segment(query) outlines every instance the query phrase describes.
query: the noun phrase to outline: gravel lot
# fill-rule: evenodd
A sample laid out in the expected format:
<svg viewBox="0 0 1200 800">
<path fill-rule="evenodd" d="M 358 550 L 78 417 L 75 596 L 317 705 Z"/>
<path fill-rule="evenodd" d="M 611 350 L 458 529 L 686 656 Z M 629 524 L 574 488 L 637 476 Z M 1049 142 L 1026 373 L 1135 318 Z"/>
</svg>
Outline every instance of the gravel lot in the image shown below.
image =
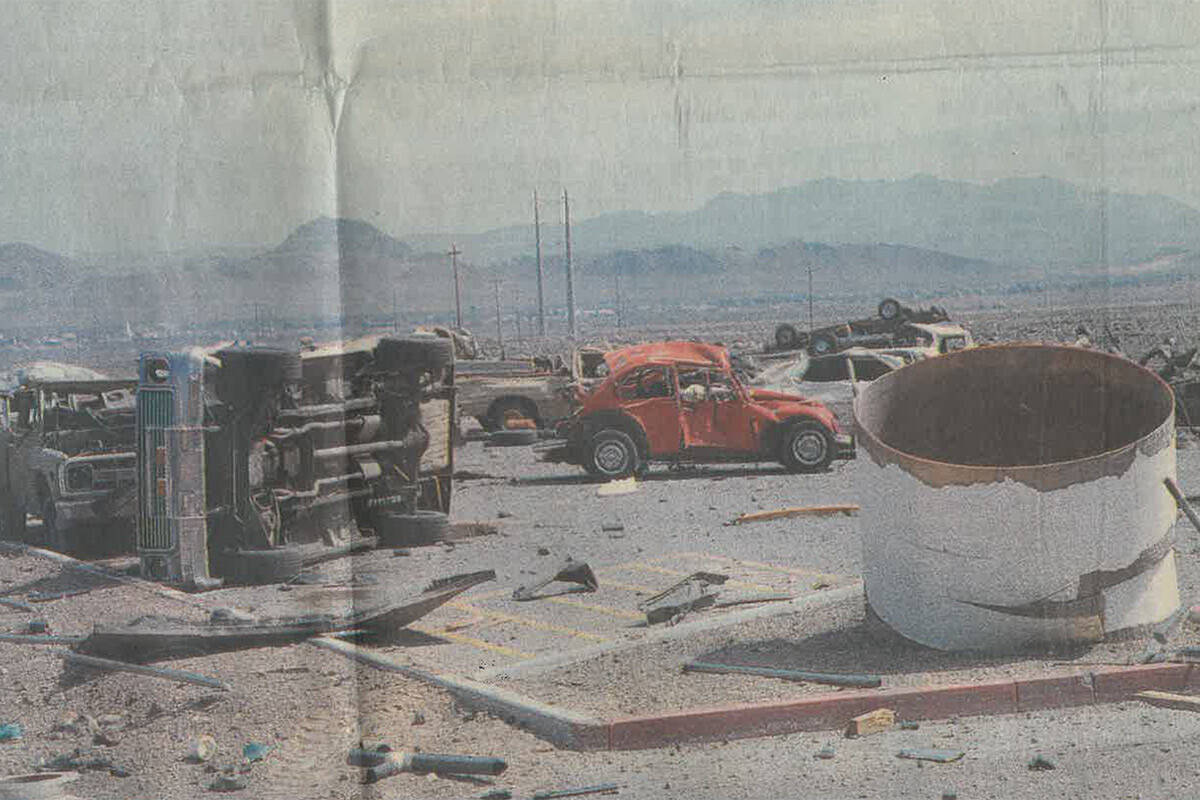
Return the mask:
<svg viewBox="0 0 1200 800">
<path fill-rule="evenodd" d="M 853 584 L 862 569 L 857 516 L 787 520 L 732 527 L 725 524 L 743 512 L 788 506 L 855 502 L 864 464 L 846 461 L 815 477 L 788 475 L 773 465 L 654 472 L 630 495 L 602 499 L 574 468 L 536 464 L 528 450 L 467 444 L 457 454 L 459 469 L 484 476 L 458 482 L 454 518 L 494 522 L 501 532 L 444 546 L 373 552 L 320 568 L 329 586 L 222 589 L 183 603 L 133 586 L 73 574 L 32 556 L 0 556 L 0 595 L 23 599 L 33 591 L 88 590 L 82 594 L 35 605 L 33 613 L 0 608 L 0 630 L 21 631 L 34 619 L 46 620 L 54 633 L 86 633 L 93 623 L 153 614 L 201 619 L 216 606 L 235 606 L 265 616 L 347 606 L 382 586 L 416 590 L 434 578 L 477 569 L 495 569 L 498 577 L 390 639 L 369 644 L 404 663 L 476 677 L 564 706 L 606 715 L 798 696 L 831 689 L 734 676 L 680 675 L 679 666 L 690 657 L 882 674 L 885 686 L 971 681 L 1127 660 L 1142 649 L 1143 639 L 1108 643 L 1076 652 L 997 658 L 943 654 L 876 637 L 863 623 L 859 598 L 714 628 L 659 643 L 639 623 L 636 601 L 698 568 L 730 574 L 727 594 L 813 597 Z M 386 741 L 398 749 L 502 756 L 510 769 L 495 781 L 521 798 L 539 790 L 617 781 L 624 797 L 865 797 L 1135 797 L 1180 796 L 1200 780 L 1193 756 L 1200 739 L 1200 715 L 1130 704 L 932 723 L 855 740 L 808 734 L 640 752 L 565 753 L 496 719 L 462 713 L 441 690 L 353 664 L 341 656 L 305 644 L 181 660 L 170 665 L 229 681 L 229 694 L 126 674 L 99 675 L 65 669 L 51 648 L 0 643 L 0 723 L 20 722 L 24 737 L 0 746 L 0 771 L 18 774 L 76 749 L 97 768 L 85 770 L 72 793 L 92 798 L 196 798 L 226 766 L 248 782 L 240 797 L 472 797 L 487 787 L 408 774 L 365 788 L 345 761 L 346 750 L 361 740 Z M 1049 314 L 1035 309 L 1018 316 L 982 311 L 967 320 L 990 337 L 1069 339 L 1077 322 L 1123 324 L 1135 342 L 1159 338 L 1168 312 L 1146 308 Z M 600 577 L 601 591 L 524 603 L 511 601 L 511 591 L 567 554 L 588 561 Z M 1188 603 L 1200 597 L 1200 536 L 1184 521 L 1174 527 L 1182 595 Z M 901 746 L 953 747 L 967 754 L 953 765 L 924 765 L 894 757 Z M 1200 491 L 1200 450 L 1187 438 L 1179 450 L 1179 476 L 1185 490 Z M 215 737 L 220 752 L 209 765 L 185 761 L 189 743 L 201 733 Z M 523 674 L 518 665 L 557 655 L 569 658 L 607 647 L 607 654 Z M 241 747 L 253 741 L 274 747 L 262 763 L 242 764 Z M 1031 772 L 1026 763 L 1037 752 L 1052 758 L 1058 769 Z M 758 337 L 757 328 L 729 325 L 727 339 Z M 735 616 L 733 609 L 698 612 L 696 622 Z M 1179 641 L 1200 644 L 1200 629 L 1187 625 Z M 827 743 L 836 747 L 832 760 L 814 758 Z"/>
</svg>

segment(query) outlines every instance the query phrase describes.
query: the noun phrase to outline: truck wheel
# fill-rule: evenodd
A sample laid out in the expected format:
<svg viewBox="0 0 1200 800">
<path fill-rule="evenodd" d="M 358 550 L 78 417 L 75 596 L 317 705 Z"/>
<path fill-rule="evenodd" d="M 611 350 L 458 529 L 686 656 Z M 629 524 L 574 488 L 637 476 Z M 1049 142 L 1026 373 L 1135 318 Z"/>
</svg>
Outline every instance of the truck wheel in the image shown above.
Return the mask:
<svg viewBox="0 0 1200 800">
<path fill-rule="evenodd" d="M 832 460 L 834 452 L 834 442 L 830 433 L 822 424 L 812 421 L 793 423 L 785 431 L 781 441 L 780 460 L 789 470 L 796 472 L 812 472 L 824 469 Z"/>
<path fill-rule="evenodd" d="M 218 351 L 217 355 L 222 365 L 215 386 L 217 395 L 224 402 L 237 408 L 251 404 L 268 388 L 288 383 L 299 383 L 302 378 L 302 367 L 299 354 L 275 348 L 234 348 Z"/>
<path fill-rule="evenodd" d="M 540 428 L 539 420 L 536 407 L 531 402 L 516 398 L 504 398 L 494 402 L 489 409 L 485 429 L 489 431 L 498 431 L 505 430 L 507 421 L 511 419 L 526 419 L 531 420 Z"/>
<path fill-rule="evenodd" d="M 254 585 L 282 583 L 298 574 L 303 569 L 303 552 L 299 547 L 285 546 L 260 550 L 238 550 L 232 557 L 234 581 L 241 584 Z"/>
<path fill-rule="evenodd" d="M 454 364 L 454 343 L 449 339 L 435 336 L 425 337 L 389 338 L 381 339 L 376 345 L 374 357 L 374 365 L 377 370 L 388 372 L 405 372 L 415 370 L 438 372 Z"/>
<path fill-rule="evenodd" d="M 775 342 L 777 347 L 782 350 L 789 350 L 796 348 L 798 337 L 798 333 L 794 326 L 787 324 L 780 324 L 775 330 Z"/>
<path fill-rule="evenodd" d="M 21 542 L 26 538 L 26 516 L 23 508 L 19 508 L 10 500 L 5 500 L 0 506 L 0 540 Z"/>
<path fill-rule="evenodd" d="M 390 511 L 384 511 L 377 515 L 376 530 L 380 546 L 389 547 L 430 545 L 444 540 L 449 526 L 448 516 L 441 512 L 429 510 L 418 510 L 409 514 Z"/>
<path fill-rule="evenodd" d="M 892 298 L 886 298 L 880 302 L 878 309 L 878 313 L 881 319 L 890 321 L 895 319 L 899 316 L 901 309 L 901 304 L 896 300 Z"/>
<path fill-rule="evenodd" d="M 640 459 L 636 445 L 630 436 L 622 431 L 614 429 L 605 429 L 595 434 L 589 442 L 585 456 L 584 467 L 589 473 L 609 480 L 625 478 L 634 474 L 638 467 Z"/>
<path fill-rule="evenodd" d="M 811 345 L 811 350 L 814 355 L 823 355 L 834 352 L 837 348 L 836 340 L 828 334 L 818 334 L 813 337 Z"/>
</svg>

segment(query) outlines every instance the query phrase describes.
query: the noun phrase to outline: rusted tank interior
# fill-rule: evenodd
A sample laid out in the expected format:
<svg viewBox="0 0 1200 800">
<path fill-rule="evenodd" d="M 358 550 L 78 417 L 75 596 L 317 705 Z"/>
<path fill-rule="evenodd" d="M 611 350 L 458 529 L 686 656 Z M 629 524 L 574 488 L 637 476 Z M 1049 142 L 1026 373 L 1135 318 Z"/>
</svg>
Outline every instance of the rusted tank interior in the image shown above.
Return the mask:
<svg viewBox="0 0 1200 800">
<path fill-rule="evenodd" d="M 1035 345 L 1007 345 L 963 351 L 918 363 L 880 378 L 871 388 L 871 401 L 858 407 L 858 421 L 883 444 L 903 453 L 941 463 L 974 466 L 1036 466 L 1090 457 L 1129 445 L 1154 431 L 1172 414 L 1173 400 L 1169 388 L 1145 370 L 1124 359 L 1096 351 L 1070 347 Z"/>
</svg>

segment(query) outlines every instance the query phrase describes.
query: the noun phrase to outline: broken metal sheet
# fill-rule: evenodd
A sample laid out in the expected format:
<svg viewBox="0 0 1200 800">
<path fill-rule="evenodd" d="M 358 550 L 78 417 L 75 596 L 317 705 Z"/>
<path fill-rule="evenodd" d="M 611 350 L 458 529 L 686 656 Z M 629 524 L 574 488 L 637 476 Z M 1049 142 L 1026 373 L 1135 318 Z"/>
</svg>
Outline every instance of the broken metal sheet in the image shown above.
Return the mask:
<svg viewBox="0 0 1200 800">
<path fill-rule="evenodd" d="M 665 590 L 640 602 L 637 607 L 646 614 L 648 625 L 671 621 L 677 621 L 689 612 L 714 605 L 716 601 L 718 593 L 709 589 L 714 586 L 720 586 L 728 580 L 728 576 L 722 574 L 698 571 L 679 581 Z"/>
<path fill-rule="evenodd" d="M 567 557 L 554 572 L 546 573 L 528 585 L 519 586 L 512 594 L 513 599 L 519 601 L 528 601 L 563 593 L 557 592 L 539 595 L 538 591 L 552 582 L 578 583 L 579 587 L 565 590 L 569 592 L 595 592 L 599 587 L 598 581 L 591 567 L 585 562 L 579 562 Z"/>
</svg>

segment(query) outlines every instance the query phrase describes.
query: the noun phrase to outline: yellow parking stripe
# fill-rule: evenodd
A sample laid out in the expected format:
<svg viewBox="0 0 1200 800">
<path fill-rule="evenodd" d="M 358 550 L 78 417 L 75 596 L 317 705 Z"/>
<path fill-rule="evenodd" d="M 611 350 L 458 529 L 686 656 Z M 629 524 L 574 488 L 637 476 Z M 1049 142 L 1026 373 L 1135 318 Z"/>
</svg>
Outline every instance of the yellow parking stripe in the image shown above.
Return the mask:
<svg viewBox="0 0 1200 800">
<path fill-rule="evenodd" d="M 522 660 L 533 658 L 533 654 L 512 648 L 487 642 L 483 640 L 444 631 L 440 631 L 435 628 L 410 624 L 407 628 L 424 634 L 454 642 L 497 653 Z"/>
<path fill-rule="evenodd" d="M 737 565 L 742 565 L 767 571 L 801 576 L 810 578 L 839 579 L 845 576 L 805 569 L 785 567 L 761 562 L 751 561 L 710 554 L 689 552 L 677 554 L 682 557 L 688 557 L 698 559 L 722 562 Z"/>
<path fill-rule="evenodd" d="M 741 581 L 730 579 L 725 582 L 725 585 L 736 586 L 740 586 L 759 591 L 772 593 L 776 593 L 781 590 L 777 587 Z M 633 567 L 636 569 L 680 577 L 685 577 L 693 573 L 646 565 Z"/>
<path fill-rule="evenodd" d="M 609 638 L 571 628 L 541 622 L 531 619 L 478 608 L 463 602 L 452 602 L 445 605 L 461 610 L 473 612 L 500 622 L 507 622 L 550 632 L 601 642 L 608 641 Z"/>
<path fill-rule="evenodd" d="M 590 604 L 562 597 L 551 597 L 542 599 L 545 601 L 576 607 L 624 619 L 637 620 L 641 620 L 644 615 L 610 607 Z"/>
</svg>

